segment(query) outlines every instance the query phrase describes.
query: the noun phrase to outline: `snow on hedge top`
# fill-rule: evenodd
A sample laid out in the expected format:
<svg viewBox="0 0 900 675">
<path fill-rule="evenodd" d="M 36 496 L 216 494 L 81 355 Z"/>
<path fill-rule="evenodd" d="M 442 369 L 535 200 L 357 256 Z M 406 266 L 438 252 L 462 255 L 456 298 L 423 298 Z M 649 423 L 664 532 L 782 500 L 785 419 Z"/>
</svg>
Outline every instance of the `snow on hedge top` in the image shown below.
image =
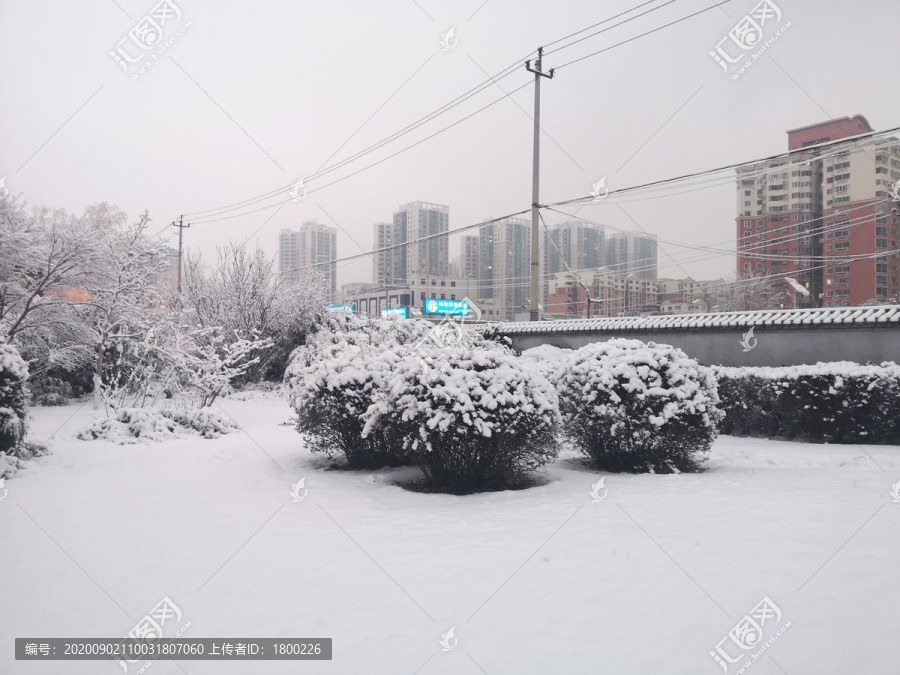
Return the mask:
<svg viewBox="0 0 900 675">
<path fill-rule="evenodd" d="M 700 366 L 681 350 L 673 346 L 626 339 L 613 339 L 608 341 L 590 344 L 572 353 L 559 372 L 557 385 L 563 393 L 564 412 L 591 405 L 602 415 L 608 413 L 634 414 L 635 411 L 621 407 L 625 398 L 642 402 L 638 408 L 646 412 L 648 421 L 658 426 L 675 417 L 690 414 L 702 415 L 704 425 L 710 426 L 720 414 L 715 406 L 719 401 L 715 379 L 709 370 Z"/>
<path fill-rule="evenodd" d="M 900 379 L 900 366 L 893 362 L 884 362 L 880 364 L 863 364 L 847 361 L 838 362 L 820 362 L 816 364 L 779 367 L 740 367 L 710 366 L 717 378 L 727 378 L 736 379 L 750 377 L 755 377 L 772 380 L 779 379 L 795 379 L 803 377 L 819 377 L 828 376 L 838 378 L 863 378 L 868 379 L 887 378 Z"/>
<path fill-rule="evenodd" d="M 0 372 L 7 373 L 17 380 L 25 380 L 28 376 L 28 369 L 27 364 L 22 358 L 16 348 L 4 342 L 0 342 Z"/>
<path fill-rule="evenodd" d="M 487 437 L 504 431 L 521 432 L 522 423 L 535 429 L 555 425 L 558 421 L 558 400 L 556 390 L 543 376 L 531 369 L 522 369 L 516 356 L 503 349 L 466 348 L 451 354 L 437 350 L 430 354 L 431 360 L 426 368 L 416 356 L 409 356 L 397 364 L 394 373 L 384 391 L 377 396 L 367 415 L 367 431 L 382 418 L 398 414 L 401 421 L 421 421 L 428 429 L 461 434 L 474 433 Z"/>
</svg>

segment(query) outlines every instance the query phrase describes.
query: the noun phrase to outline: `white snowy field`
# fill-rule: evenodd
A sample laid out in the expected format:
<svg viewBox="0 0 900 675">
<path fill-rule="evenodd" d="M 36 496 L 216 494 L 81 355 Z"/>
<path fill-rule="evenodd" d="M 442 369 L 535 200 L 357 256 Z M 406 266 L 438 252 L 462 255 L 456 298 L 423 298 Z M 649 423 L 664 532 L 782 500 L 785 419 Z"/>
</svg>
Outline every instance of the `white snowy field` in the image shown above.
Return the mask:
<svg viewBox="0 0 900 675">
<path fill-rule="evenodd" d="M 333 637 L 333 661 L 157 661 L 151 673 L 279 673 L 503 675 L 513 673 L 718 674 L 724 670 L 709 654 L 765 596 L 778 606 L 783 616 L 764 625 L 764 641 L 788 620 L 791 624 L 747 671 L 757 674 L 897 674 L 900 668 L 896 645 L 900 622 L 900 507 L 888 493 L 900 477 L 900 448 L 812 445 L 722 437 L 716 442 L 706 473 L 691 475 L 606 475 L 606 498 L 594 502 L 589 492 L 601 475 L 564 455 L 540 474 L 542 484 L 525 490 L 461 496 L 419 493 L 395 484 L 418 473 L 413 469 L 355 472 L 323 470 L 329 463 L 303 449 L 298 433 L 284 425 L 290 412 L 284 401 L 258 398 L 220 402 L 245 430 L 214 440 L 195 439 L 129 447 L 75 439 L 75 433 L 93 422 L 90 407 L 36 408 L 30 436 L 53 449 L 6 483 L 8 494 L 0 505 L 0 674 L 122 674 L 116 663 L 99 661 L 15 662 L 14 637 L 122 637 L 166 595 L 183 610 L 184 637 Z M 307 498 L 294 503 L 290 486 L 305 475 Z M 438 641 L 453 626 L 458 643 L 446 652 Z M 729 640 L 720 644 L 733 658 L 741 651 Z"/>
</svg>

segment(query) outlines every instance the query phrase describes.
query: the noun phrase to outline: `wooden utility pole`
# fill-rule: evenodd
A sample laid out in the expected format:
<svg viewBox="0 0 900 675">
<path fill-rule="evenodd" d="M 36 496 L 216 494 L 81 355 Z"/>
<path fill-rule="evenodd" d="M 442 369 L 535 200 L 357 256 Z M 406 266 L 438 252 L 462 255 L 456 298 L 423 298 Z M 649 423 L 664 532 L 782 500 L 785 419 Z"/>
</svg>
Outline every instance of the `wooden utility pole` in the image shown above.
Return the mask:
<svg viewBox="0 0 900 675">
<path fill-rule="evenodd" d="M 531 61 L 526 61 L 526 69 L 535 74 L 534 125 L 533 153 L 532 218 L 530 286 L 530 321 L 540 321 L 539 314 L 540 281 L 539 276 L 540 231 L 539 224 L 539 152 L 540 130 L 540 81 L 542 77 L 552 78 L 554 74 L 553 68 L 546 74 L 541 71 L 543 47 L 538 47 L 538 56 L 535 62 L 535 69 L 531 68 Z"/>
<path fill-rule="evenodd" d="M 183 230 L 190 227 L 190 224 L 183 224 L 183 215 L 181 215 L 177 224 L 174 221 L 171 226 L 176 227 L 179 229 L 178 260 L 177 283 L 177 291 L 180 295 L 182 288 L 182 250 Z"/>
</svg>

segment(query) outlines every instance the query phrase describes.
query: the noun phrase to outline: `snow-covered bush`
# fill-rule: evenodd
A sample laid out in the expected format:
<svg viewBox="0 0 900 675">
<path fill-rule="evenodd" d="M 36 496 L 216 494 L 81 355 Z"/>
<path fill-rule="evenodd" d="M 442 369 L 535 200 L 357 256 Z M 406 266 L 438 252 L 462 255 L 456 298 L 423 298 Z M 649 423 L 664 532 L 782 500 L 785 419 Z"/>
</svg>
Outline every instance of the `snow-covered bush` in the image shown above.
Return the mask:
<svg viewBox="0 0 900 675">
<path fill-rule="evenodd" d="M 377 467 L 407 463 L 398 429 L 395 425 L 372 422 L 366 425 L 362 417 L 390 380 L 396 367 L 404 359 L 423 360 L 433 353 L 451 356 L 467 346 L 491 347 L 495 351 L 511 356 L 511 350 L 481 335 L 468 326 L 441 324 L 395 316 L 377 319 L 359 317 L 347 312 L 329 312 L 323 316 L 303 346 L 295 350 L 285 378 L 291 391 L 291 402 L 298 414 L 298 428 L 313 451 L 345 456 L 352 467 Z M 448 327 L 464 337 L 449 350 L 436 347 L 446 335 Z"/>
<path fill-rule="evenodd" d="M 393 343 L 372 342 L 363 340 L 352 343 L 344 340 L 328 344 L 317 344 L 315 349 L 299 349 L 286 373 L 286 381 L 290 389 L 290 403 L 297 413 L 297 428 L 312 451 L 325 453 L 330 456 L 343 455 L 352 468 L 377 468 L 403 464 L 401 444 L 389 428 L 379 425 L 371 425 L 369 433 L 364 435 L 365 422 L 363 417 L 377 394 L 384 388 L 401 357 L 401 349 L 409 353 L 409 348 Z"/>
<path fill-rule="evenodd" d="M 104 439 L 121 445 L 145 442 L 159 442 L 183 436 L 199 436 L 212 439 L 239 429 L 237 425 L 230 419 L 208 409 L 175 412 L 150 408 L 121 408 L 116 411 L 114 416 L 97 421 L 90 427 L 78 433 L 78 438 L 82 440 Z"/>
<path fill-rule="evenodd" d="M 722 433 L 769 438 L 801 439 L 816 442 L 847 443 L 897 442 L 900 438 L 900 366 L 892 362 L 865 365 L 849 362 L 834 362 L 786 367 L 713 367 L 725 416 Z"/>
<path fill-rule="evenodd" d="M 0 451 L 15 455 L 24 442 L 26 427 L 26 394 L 25 385 L 28 375 L 27 365 L 13 346 L 0 339 Z"/>
<path fill-rule="evenodd" d="M 721 418 L 715 379 L 710 371 L 700 366 L 682 351 L 672 346 L 627 339 L 613 339 L 584 346 L 567 358 L 557 380 L 564 433 L 573 444 L 590 457 L 597 468 L 614 471 L 667 473 L 698 470 L 717 434 L 717 425 Z"/>
<path fill-rule="evenodd" d="M 552 385 L 536 371 L 521 367 L 517 357 L 499 346 L 491 349 L 481 347 L 449 351 L 434 349 L 424 362 L 416 352 L 396 363 L 390 383 L 378 393 L 366 416 L 368 433 L 375 428 L 389 428 L 402 433 L 404 449 L 410 454 L 410 459 L 423 470 L 430 488 L 455 493 L 504 488 L 521 483 L 528 473 L 557 457 L 556 435 L 559 419 L 557 394 Z"/>
<path fill-rule="evenodd" d="M 520 357 L 523 363 L 527 364 L 538 371 L 547 378 L 550 382 L 555 384 L 557 378 L 560 370 L 564 366 L 564 362 L 573 352 L 573 350 L 561 348 L 548 344 L 544 344 L 539 346 L 523 351 Z"/>
</svg>

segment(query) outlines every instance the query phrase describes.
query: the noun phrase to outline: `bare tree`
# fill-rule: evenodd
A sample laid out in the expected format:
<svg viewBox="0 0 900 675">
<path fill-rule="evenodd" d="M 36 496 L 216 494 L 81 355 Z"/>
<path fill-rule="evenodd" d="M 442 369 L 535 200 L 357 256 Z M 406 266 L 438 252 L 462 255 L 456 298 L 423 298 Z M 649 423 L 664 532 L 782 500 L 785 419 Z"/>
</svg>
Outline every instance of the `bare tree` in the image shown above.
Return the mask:
<svg viewBox="0 0 900 675">
<path fill-rule="evenodd" d="M 269 342 L 251 374 L 256 377 L 267 366 L 283 370 L 288 353 L 299 341 L 325 303 L 326 287 L 324 276 L 310 271 L 298 271 L 295 279 L 273 272 L 273 262 L 259 248 L 251 252 L 242 245 L 232 243 L 218 249 L 217 267 L 211 271 L 205 269 L 199 256 L 190 254 L 187 258 L 184 291 L 185 310 L 195 313 L 198 327 L 221 327 L 230 340 L 256 335 Z"/>
<path fill-rule="evenodd" d="M 122 353 L 128 343 L 141 342 L 160 319 L 159 315 L 165 310 L 158 281 L 167 266 L 166 255 L 160 242 L 149 239 L 146 232 L 150 219 L 146 211 L 136 223 L 123 229 L 104 231 L 92 272 L 86 279 L 86 288 L 91 298 L 84 306 L 84 320 L 93 333 L 93 350 L 95 355 L 94 380 L 94 408 L 99 408 L 102 401 L 104 354 L 113 345 Z"/>
</svg>

